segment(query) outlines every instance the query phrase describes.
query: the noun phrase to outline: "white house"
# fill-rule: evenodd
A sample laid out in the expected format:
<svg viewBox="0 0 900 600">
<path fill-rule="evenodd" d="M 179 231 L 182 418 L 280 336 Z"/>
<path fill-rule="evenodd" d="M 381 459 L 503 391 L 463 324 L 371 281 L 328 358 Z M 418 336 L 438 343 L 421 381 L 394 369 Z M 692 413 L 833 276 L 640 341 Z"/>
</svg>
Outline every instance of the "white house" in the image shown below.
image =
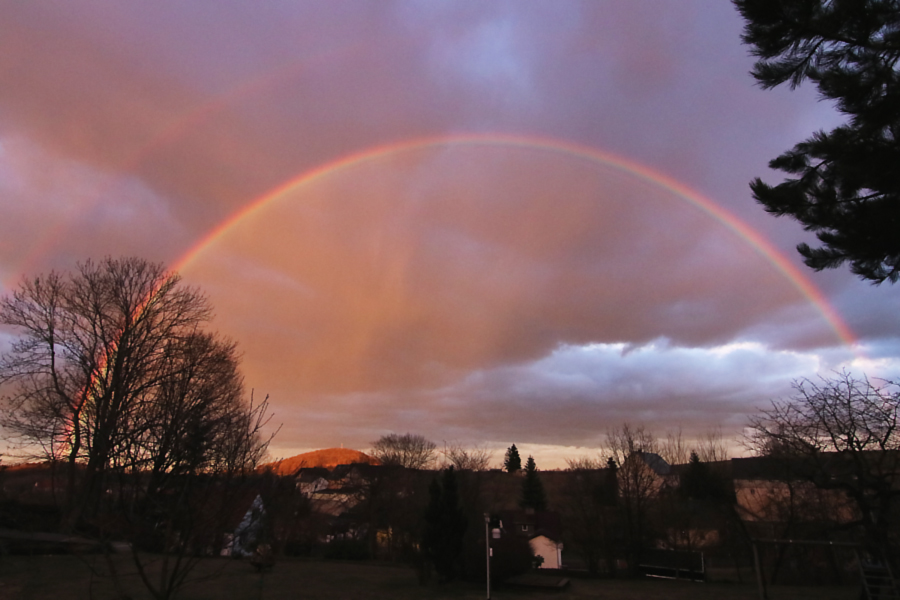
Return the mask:
<svg viewBox="0 0 900 600">
<path fill-rule="evenodd" d="M 546 511 L 525 510 L 506 510 L 500 513 L 502 531 L 527 538 L 535 556 L 543 559 L 539 568 L 546 569 L 561 569 L 563 544 L 561 540 L 561 522 L 558 513 Z"/>
<path fill-rule="evenodd" d="M 546 569 L 557 569 L 561 568 L 562 562 L 561 554 L 563 549 L 563 543 L 560 541 L 556 541 L 544 535 L 537 535 L 529 540 L 529 544 L 536 557 L 539 556 L 544 559 L 539 568 Z"/>
</svg>

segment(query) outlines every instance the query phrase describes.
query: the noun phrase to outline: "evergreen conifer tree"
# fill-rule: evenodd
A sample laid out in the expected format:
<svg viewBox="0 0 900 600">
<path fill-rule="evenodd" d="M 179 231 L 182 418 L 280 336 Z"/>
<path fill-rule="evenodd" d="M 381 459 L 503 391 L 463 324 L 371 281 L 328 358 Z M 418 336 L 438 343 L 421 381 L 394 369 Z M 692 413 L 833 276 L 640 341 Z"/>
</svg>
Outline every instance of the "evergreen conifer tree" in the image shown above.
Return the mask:
<svg viewBox="0 0 900 600">
<path fill-rule="evenodd" d="M 425 528 L 422 541 L 422 545 L 427 557 L 433 564 L 441 580 L 446 582 L 453 579 L 459 574 L 459 564 L 463 548 L 463 538 L 467 525 L 467 521 L 459 504 L 458 489 L 454 467 L 450 466 L 444 471 L 440 483 L 436 477 L 429 487 L 430 500 L 425 515 Z"/>
<path fill-rule="evenodd" d="M 526 462 L 525 471 L 525 476 L 522 486 L 522 494 L 519 505 L 523 508 L 530 508 L 536 511 L 543 511 L 547 509 L 547 503 L 544 488 L 537 471 L 536 464 L 532 456 L 529 456 Z"/>
<path fill-rule="evenodd" d="M 615 506 L 618 502 L 619 493 L 618 478 L 618 465 L 613 457 L 609 457 L 606 465 L 607 471 L 607 475 L 604 487 L 605 493 L 604 503 L 609 506 Z"/>
<path fill-rule="evenodd" d="M 504 461 L 504 469 L 510 473 L 515 473 L 521 469 L 521 458 L 515 444 L 514 444 L 507 450 Z"/>
<path fill-rule="evenodd" d="M 751 183 L 753 194 L 768 212 L 777 216 L 790 215 L 818 237 L 821 247 L 811 247 L 803 242 L 796 247 L 808 266 L 816 270 L 836 267 L 848 261 L 854 274 L 875 283 L 900 280 L 900 168 L 900 68 L 900 6 L 896 0 L 733 0 L 745 21 L 743 40 L 758 59 L 751 72 L 762 88 L 769 89 L 787 82 L 793 89 L 808 80 L 818 87 L 821 98 L 833 102 L 836 109 L 847 118 L 845 123 L 830 131 L 819 131 L 770 162 L 768 166 L 793 176 L 778 185 L 768 185 L 758 178 Z"/>
<path fill-rule="evenodd" d="M 733 500 L 733 489 L 723 477 L 706 463 L 700 460 L 699 455 L 692 450 L 688 465 L 678 489 L 682 495 L 695 500 L 707 500 L 726 501 Z"/>
<path fill-rule="evenodd" d="M 687 469 L 685 471 L 679 488 L 682 494 L 693 499 L 704 499 L 707 495 L 707 483 L 709 479 L 709 475 L 707 465 L 700 461 L 699 456 L 695 451 L 691 451 L 690 457 Z"/>
</svg>

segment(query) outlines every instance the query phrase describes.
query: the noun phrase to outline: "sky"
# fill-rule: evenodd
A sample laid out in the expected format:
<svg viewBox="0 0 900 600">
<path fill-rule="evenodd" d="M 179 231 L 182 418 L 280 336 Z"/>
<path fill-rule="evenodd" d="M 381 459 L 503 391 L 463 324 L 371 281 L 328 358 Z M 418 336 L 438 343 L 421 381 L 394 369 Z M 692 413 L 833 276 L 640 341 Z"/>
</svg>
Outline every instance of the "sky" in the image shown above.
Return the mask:
<svg viewBox="0 0 900 600">
<path fill-rule="evenodd" d="M 861 282 L 846 269 L 817 273 L 804 266 L 794 246 L 815 239 L 796 222 L 769 216 L 754 202 L 747 183 L 758 176 L 773 184 L 782 180 L 767 162 L 817 130 L 837 126 L 843 119 L 809 87 L 761 91 L 748 73 L 754 61 L 740 41 L 742 23 L 731 3 L 700 0 L 569 1 L 226 1 L 59 1 L 0 3 L 0 293 L 8 294 L 25 278 L 107 256 L 138 256 L 164 264 L 207 293 L 217 315 L 209 327 L 238 341 L 247 389 L 269 397 L 278 431 L 269 450 L 273 458 L 340 445 L 364 450 L 386 433 L 418 433 L 438 443 L 496 448 L 496 463 L 512 442 L 542 468 L 564 467 L 566 458 L 597 455 L 608 431 L 626 422 L 644 425 L 661 436 L 680 428 L 689 440 L 717 427 L 728 437 L 739 436 L 752 413 L 792 393 L 792 382 L 848 371 L 857 376 L 896 378 L 900 372 L 900 320 L 894 288 Z M 0 346 L 7 349 L 16 331 L 0 330 Z"/>
</svg>

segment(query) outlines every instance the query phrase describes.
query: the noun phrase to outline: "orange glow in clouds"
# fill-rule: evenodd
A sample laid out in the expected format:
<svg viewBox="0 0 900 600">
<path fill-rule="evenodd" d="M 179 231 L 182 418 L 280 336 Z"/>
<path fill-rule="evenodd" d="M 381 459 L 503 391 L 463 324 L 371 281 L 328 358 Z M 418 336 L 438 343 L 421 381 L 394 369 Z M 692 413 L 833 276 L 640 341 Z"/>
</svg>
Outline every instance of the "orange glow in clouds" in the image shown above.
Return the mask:
<svg viewBox="0 0 900 600">
<path fill-rule="evenodd" d="M 436 388 L 478 369 L 540 358 L 561 344 L 627 341 L 637 343 L 663 337 L 692 346 L 721 343 L 712 324 L 730 320 L 738 330 L 786 301 L 807 299 L 820 313 L 841 343 L 853 345 L 853 335 L 807 278 L 755 231 L 709 200 L 670 179 L 634 163 L 592 149 L 545 139 L 470 135 L 407 141 L 357 153 L 299 176 L 246 206 L 203 240 L 173 267 L 208 292 L 226 332 L 242 342 L 248 380 L 263 382 L 275 397 Z M 683 267 L 696 265 L 685 279 Z"/>
</svg>

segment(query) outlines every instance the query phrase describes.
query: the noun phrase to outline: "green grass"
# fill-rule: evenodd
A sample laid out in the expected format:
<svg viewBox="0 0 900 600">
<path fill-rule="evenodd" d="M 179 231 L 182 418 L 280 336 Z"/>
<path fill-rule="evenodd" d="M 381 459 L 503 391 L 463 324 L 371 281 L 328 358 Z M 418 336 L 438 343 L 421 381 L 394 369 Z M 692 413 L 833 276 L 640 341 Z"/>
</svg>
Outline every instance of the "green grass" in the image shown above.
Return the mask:
<svg viewBox="0 0 900 600">
<path fill-rule="evenodd" d="M 247 562 L 222 558 L 202 560 L 193 574 L 193 579 L 206 578 L 187 585 L 178 597 L 183 600 L 255 599 L 266 600 L 329 599 L 351 600 L 362 599 L 476 599 L 486 597 L 483 585 L 460 583 L 420 586 L 412 569 L 401 566 L 369 562 L 364 563 L 284 558 L 279 560 L 270 572 L 260 576 Z M 0 598 L 12 600 L 104 600 L 116 598 L 105 560 L 101 555 L 80 556 L 0 556 Z M 570 586 L 563 592 L 532 590 L 496 589 L 491 596 L 497 600 L 538 599 L 579 600 L 593 598 L 612 600 L 634 600 L 650 598 L 681 600 L 758 600 L 757 588 L 751 583 L 697 583 L 663 580 L 606 580 L 572 579 Z M 859 587 L 849 586 L 838 588 L 775 587 L 770 592 L 770 599 L 853 600 L 858 599 Z M 123 588 L 133 600 L 151 599 L 150 594 L 143 587 L 128 557 L 116 556 L 115 561 Z"/>
</svg>

